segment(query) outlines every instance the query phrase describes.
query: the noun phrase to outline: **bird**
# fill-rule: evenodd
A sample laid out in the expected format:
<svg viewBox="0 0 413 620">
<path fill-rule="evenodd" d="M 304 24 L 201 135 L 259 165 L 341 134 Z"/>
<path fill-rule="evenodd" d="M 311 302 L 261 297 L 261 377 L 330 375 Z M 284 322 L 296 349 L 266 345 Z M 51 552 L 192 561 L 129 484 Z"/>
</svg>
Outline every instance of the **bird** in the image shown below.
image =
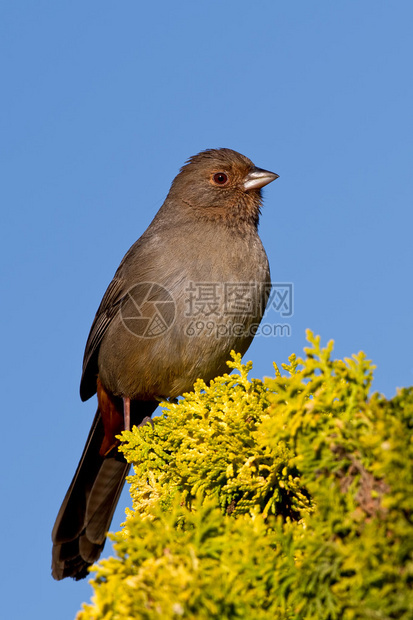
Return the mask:
<svg viewBox="0 0 413 620">
<path fill-rule="evenodd" d="M 52 532 L 52 575 L 57 581 L 70 576 L 79 581 L 87 576 L 89 567 L 99 559 L 130 466 L 118 449 L 120 441 L 115 437 L 126 429 L 146 423 L 161 401 L 172 400 L 190 390 L 199 377 L 207 383 L 227 370 L 231 350 L 244 354 L 250 345 L 265 310 L 271 286 L 268 259 L 258 233 L 263 187 L 278 178 L 277 174 L 255 166 L 249 158 L 229 148 L 206 149 L 189 158 L 173 181 L 166 199 L 146 230 L 125 255 L 103 297 L 92 324 L 85 348 L 80 389 L 81 400 L 85 401 L 97 394 L 98 407 L 77 469 L 58 513 Z"/>
</svg>

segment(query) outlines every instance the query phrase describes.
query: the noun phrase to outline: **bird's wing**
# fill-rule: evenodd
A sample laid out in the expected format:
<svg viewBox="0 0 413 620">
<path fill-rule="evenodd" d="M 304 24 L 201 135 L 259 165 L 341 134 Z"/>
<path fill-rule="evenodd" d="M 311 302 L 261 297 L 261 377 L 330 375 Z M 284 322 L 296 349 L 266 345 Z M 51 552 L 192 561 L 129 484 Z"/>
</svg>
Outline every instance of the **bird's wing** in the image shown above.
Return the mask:
<svg viewBox="0 0 413 620">
<path fill-rule="evenodd" d="M 106 290 L 91 327 L 84 353 L 82 375 L 80 387 L 80 397 L 84 401 L 91 397 L 96 391 L 96 378 L 98 370 L 97 363 L 97 359 L 100 345 L 109 325 L 119 310 L 119 306 L 123 297 L 127 292 L 124 279 L 120 277 L 116 274 Z"/>
</svg>

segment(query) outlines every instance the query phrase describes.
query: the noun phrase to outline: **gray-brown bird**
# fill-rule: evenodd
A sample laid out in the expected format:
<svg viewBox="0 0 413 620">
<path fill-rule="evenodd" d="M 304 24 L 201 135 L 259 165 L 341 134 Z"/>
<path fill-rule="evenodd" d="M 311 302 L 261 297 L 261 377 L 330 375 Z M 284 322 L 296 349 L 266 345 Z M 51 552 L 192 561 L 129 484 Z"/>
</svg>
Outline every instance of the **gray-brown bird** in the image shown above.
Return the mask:
<svg viewBox="0 0 413 620">
<path fill-rule="evenodd" d="M 277 174 L 258 168 L 246 157 L 230 149 L 210 149 L 190 158 L 173 181 L 168 196 L 149 227 L 124 257 L 98 308 L 85 348 L 80 393 L 83 402 L 97 393 L 98 408 L 79 465 L 59 511 L 53 530 L 52 576 L 59 580 L 69 576 L 79 580 L 87 576 L 87 568 L 99 558 L 129 467 L 117 449 L 119 443 L 115 436 L 132 423 L 138 425 L 151 415 L 161 400 L 174 398 L 191 389 L 198 377 L 207 382 L 227 370 L 226 362 L 232 349 L 244 354 L 251 342 L 265 309 L 270 289 L 270 276 L 268 260 L 257 231 L 261 202 L 261 188 L 277 178 Z"/>
</svg>

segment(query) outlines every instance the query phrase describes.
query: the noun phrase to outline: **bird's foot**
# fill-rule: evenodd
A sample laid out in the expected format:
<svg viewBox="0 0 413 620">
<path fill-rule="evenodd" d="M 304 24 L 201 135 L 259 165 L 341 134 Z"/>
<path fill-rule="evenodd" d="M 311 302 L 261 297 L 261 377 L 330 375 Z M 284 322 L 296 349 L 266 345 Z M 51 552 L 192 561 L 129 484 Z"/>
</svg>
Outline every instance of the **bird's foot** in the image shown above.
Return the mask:
<svg viewBox="0 0 413 620">
<path fill-rule="evenodd" d="M 154 422 L 151 417 L 147 416 L 145 416 L 138 426 L 138 428 L 140 428 L 147 424 L 150 424 L 154 429 Z"/>
</svg>

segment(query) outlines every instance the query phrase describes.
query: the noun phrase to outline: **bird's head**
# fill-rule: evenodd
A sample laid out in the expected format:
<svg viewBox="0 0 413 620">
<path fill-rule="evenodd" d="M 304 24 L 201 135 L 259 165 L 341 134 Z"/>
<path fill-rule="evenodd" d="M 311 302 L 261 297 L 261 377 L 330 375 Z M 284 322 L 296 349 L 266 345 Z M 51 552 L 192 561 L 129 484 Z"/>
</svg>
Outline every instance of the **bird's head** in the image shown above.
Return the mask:
<svg viewBox="0 0 413 620">
<path fill-rule="evenodd" d="M 256 167 L 250 159 L 235 151 L 226 148 L 205 150 L 190 158 L 173 181 L 169 195 L 174 201 L 178 200 L 203 219 L 214 220 L 221 219 L 228 223 L 235 221 L 240 222 L 245 220 L 257 224 L 261 205 L 261 188 L 278 178 L 277 174 Z"/>
</svg>

